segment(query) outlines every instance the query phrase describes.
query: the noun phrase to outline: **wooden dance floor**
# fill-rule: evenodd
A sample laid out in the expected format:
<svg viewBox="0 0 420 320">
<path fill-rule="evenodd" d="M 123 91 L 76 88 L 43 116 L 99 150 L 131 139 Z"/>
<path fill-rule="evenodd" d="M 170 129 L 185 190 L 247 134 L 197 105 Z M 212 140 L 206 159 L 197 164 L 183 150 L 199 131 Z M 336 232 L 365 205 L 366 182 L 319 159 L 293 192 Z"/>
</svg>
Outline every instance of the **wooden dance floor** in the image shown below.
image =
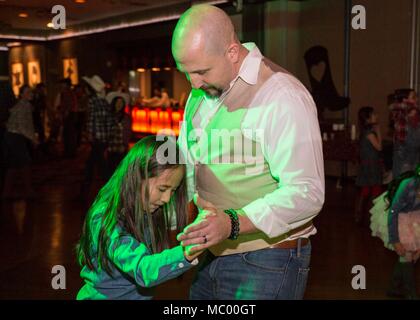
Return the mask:
<svg viewBox="0 0 420 320">
<path fill-rule="evenodd" d="M 87 148 L 83 147 L 77 159 L 59 159 L 46 161 L 35 164 L 33 178 L 38 197 L 30 201 L 2 202 L 0 216 L 0 299 L 74 299 L 82 283 L 79 274 L 80 269 L 76 263 L 74 249 L 88 204 L 78 200 L 78 192 L 82 178 L 84 161 L 87 155 Z M 311 238 L 313 249 L 311 267 L 305 299 L 388 299 L 385 294 L 396 255 L 383 247 L 380 240 L 371 236 L 368 228 L 355 225 L 352 216 L 356 189 L 350 181 L 341 189 L 336 189 L 335 179 L 327 179 L 326 202 L 324 208 L 314 222 L 319 233 Z M 189 272 L 180 278 L 169 282 L 157 288 L 156 299 L 186 299 L 193 273 Z M 51 285 L 53 265 L 63 265 L 66 270 L 66 290 L 54 290 Z M 363 265 L 366 271 L 366 290 L 356 290 L 352 289 L 352 268 L 356 265 Z M 420 288 L 420 271 L 417 263 L 417 287 Z M 88 199 L 93 200 L 95 193 L 93 189 Z"/>
</svg>

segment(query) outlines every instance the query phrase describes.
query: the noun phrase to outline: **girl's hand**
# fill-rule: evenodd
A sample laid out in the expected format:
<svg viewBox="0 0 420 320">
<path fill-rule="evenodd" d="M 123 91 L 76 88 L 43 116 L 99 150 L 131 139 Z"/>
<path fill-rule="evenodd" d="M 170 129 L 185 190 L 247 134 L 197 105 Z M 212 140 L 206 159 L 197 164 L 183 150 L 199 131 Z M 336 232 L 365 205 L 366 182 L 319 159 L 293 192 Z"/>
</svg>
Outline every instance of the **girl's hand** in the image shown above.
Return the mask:
<svg viewBox="0 0 420 320">
<path fill-rule="evenodd" d="M 396 243 L 393 244 L 393 245 L 395 249 L 395 250 L 399 256 L 404 256 L 406 253 L 406 251 L 403 245 L 401 244 L 403 243 L 398 242 Z"/>
<path fill-rule="evenodd" d="M 191 262 L 200 255 L 204 252 L 204 250 L 192 252 L 191 251 L 190 249 L 194 246 L 186 246 L 188 247 L 183 247 L 184 251 L 184 255 L 187 261 Z"/>
</svg>

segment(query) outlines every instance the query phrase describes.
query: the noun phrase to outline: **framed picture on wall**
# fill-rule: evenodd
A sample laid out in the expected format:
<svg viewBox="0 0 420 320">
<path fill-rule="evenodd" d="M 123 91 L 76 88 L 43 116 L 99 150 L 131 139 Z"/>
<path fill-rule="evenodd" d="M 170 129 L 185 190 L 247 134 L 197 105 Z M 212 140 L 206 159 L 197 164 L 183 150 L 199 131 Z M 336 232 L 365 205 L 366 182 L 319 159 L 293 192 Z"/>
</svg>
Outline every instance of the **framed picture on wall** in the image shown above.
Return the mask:
<svg viewBox="0 0 420 320">
<path fill-rule="evenodd" d="M 63 59 L 63 77 L 66 78 L 70 78 L 73 85 L 77 85 L 78 83 L 78 75 L 77 58 L 65 58 L 67 59 Z"/>
<path fill-rule="evenodd" d="M 39 61 L 30 61 L 32 62 L 28 62 L 27 66 L 28 70 L 28 82 L 29 86 L 33 87 L 34 86 L 41 82 L 41 76 L 40 65 Z"/>
<path fill-rule="evenodd" d="M 12 76 L 11 74 L 12 82 L 12 86 L 14 94 L 17 96 L 19 95 L 19 89 L 24 83 L 23 63 L 13 63 L 11 66 L 11 70 Z"/>
</svg>

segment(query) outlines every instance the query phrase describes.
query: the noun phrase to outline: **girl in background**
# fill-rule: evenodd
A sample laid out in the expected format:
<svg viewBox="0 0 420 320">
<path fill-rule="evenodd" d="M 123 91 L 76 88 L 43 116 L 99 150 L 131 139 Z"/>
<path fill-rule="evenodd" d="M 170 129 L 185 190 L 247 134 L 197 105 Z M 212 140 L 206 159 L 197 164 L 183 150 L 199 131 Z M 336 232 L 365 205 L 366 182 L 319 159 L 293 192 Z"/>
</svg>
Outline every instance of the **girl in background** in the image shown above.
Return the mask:
<svg viewBox="0 0 420 320">
<path fill-rule="evenodd" d="M 420 164 L 418 164 L 415 171 L 410 171 L 406 172 L 389 184 L 388 191 L 373 201 L 375 204 L 371 211 L 372 215 L 371 220 L 372 235 L 380 237 L 384 242 L 385 247 L 395 251 L 398 255 L 398 259 L 395 265 L 391 279 L 390 287 L 387 294 L 391 297 L 396 297 L 410 299 L 417 299 L 414 271 L 414 266 L 420 255 Z"/>
<path fill-rule="evenodd" d="M 111 110 L 114 114 L 114 122 L 111 131 L 110 140 L 108 144 L 107 152 L 108 168 L 110 177 L 117 167 L 120 162 L 124 157 L 128 150 L 131 133 L 131 119 L 129 115 L 125 112 L 125 105 L 126 107 L 125 99 L 121 96 L 117 96 L 111 100 Z"/>
<path fill-rule="evenodd" d="M 382 138 L 380 129 L 377 122 L 378 118 L 372 107 L 367 106 L 360 109 L 358 113 L 360 138 L 360 160 L 358 174 L 356 180 L 356 184 L 360 189 L 356 203 L 355 214 L 355 219 L 356 223 L 360 224 L 365 221 L 368 225 L 368 206 L 370 202 L 369 200 L 378 197 L 382 191 L 382 176 L 383 174 L 380 153 L 382 149 Z"/>
<path fill-rule="evenodd" d="M 414 170 L 419 160 L 420 144 L 420 110 L 417 101 L 417 95 L 415 90 L 409 88 L 407 89 L 399 89 L 395 90 L 394 98 L 395 100 L 390 107 L 390 112 L 391 122 L 394 128 L 394 134 L 393 141 L 394 145 L 393 150 L 393 177 L 396 178 L 405 172 Z"/>
<path fill-rule="evenodd" d="M 390 184 L 388 193 L 386 198 L 390 204 L 388 220 L 389 243 L 393 246 L 399 258 L 395 266 L 391 282 L 391 287 L 388 293 L 391 296 L 402 296 L 408 299 L 417 299 L 414 271 L 414 266 L 420 255 L 420 230 L 414 226 L 420 224 L 420 165 L 417 165 L 416 171 L 408 171 Z M 401 219 L 408 219 L 412 220 L 404 224 Z M 407 227 L 407 223 L 414 225 Z"/>
</svg>

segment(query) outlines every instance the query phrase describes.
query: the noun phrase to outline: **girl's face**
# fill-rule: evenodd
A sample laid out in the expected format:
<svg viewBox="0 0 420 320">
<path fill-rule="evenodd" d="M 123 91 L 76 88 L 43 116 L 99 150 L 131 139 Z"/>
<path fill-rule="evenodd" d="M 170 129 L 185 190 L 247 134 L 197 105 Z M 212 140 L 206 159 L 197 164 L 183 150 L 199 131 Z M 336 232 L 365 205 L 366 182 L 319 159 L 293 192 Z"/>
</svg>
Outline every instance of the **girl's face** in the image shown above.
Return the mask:
<svg viewBox="0 0 420 320">
<path fill-rule="evenodd" d="M 151 213 L 157 210 L 161 206 L 169 202 L 171 197 L 180 184 L 185 174 L 183 165 L 172 169 L 165 169 L 158 177 L 149 178 L 149 212 Z M 144 199 L 144 195 L 142 198 Z M 145 203 L 145 201 L 142 202 Z"/>
</svg>

